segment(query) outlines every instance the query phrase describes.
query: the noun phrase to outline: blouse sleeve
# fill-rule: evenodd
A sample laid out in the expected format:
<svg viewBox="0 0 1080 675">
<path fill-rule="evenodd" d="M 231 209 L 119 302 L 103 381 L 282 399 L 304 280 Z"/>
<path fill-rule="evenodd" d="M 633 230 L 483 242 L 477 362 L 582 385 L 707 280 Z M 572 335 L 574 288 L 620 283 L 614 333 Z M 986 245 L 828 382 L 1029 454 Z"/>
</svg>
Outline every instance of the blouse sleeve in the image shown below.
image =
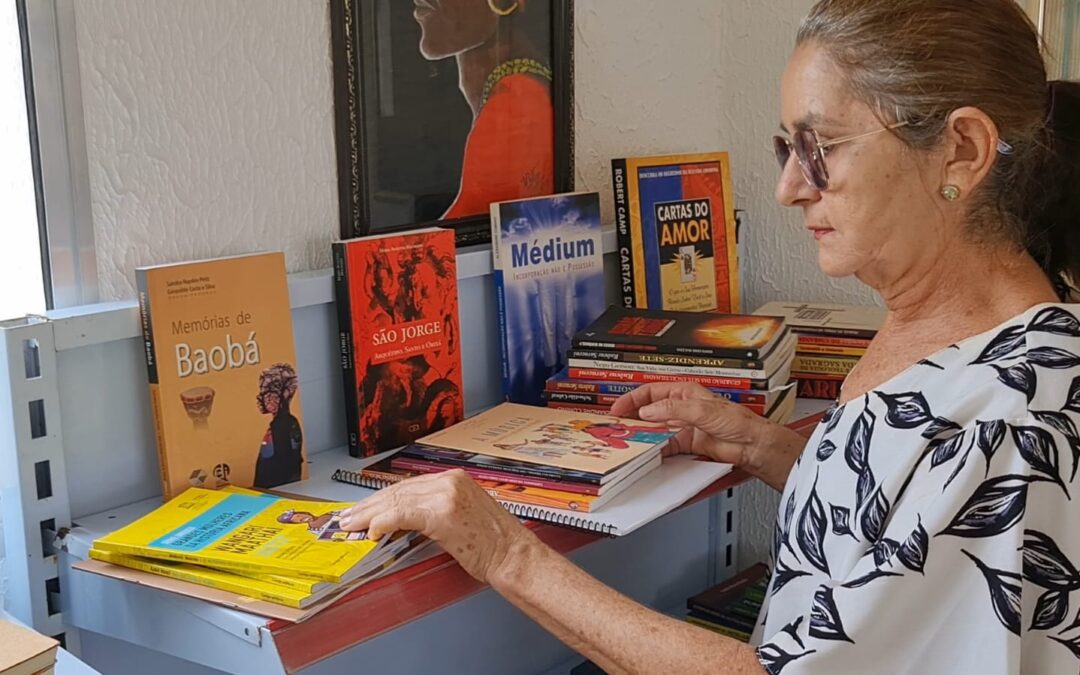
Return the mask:
<svg viewBox="0 0 1080 675">
<path fill-rule="evenodd" d="M 869 548 L 846 578 L 835 579 L 806 593 L 813 603 L 788 614 L 798 618 L 765 637 L 757 653 L 766 672 L 793 675 L 804 673 L 1020 673 L 1022 642 L 1026 651 L 1031 636 L 1070 672 L 1076 672 L 1078 647 L 1067 642 L 1078 633 L 1075 602 L 1070 605 L 1070 589 L 1080 589 L 1078 526 L 1075 509 L 1067 508 L 1077 465 L 1076 429 L 1060 412 L 1027 419 L 982 421 L 949 436 L 929 441 L 910 474 L 873 492 L 853 515 L 849 535 L 867 540 Z M 779 566 L 774 574 L 771 603 L 783 603 L 785 595 L 777 590 L 807 574 Z M 828 519 L 815 493 L 810 493 L 810 509 Z"/>
</svg>

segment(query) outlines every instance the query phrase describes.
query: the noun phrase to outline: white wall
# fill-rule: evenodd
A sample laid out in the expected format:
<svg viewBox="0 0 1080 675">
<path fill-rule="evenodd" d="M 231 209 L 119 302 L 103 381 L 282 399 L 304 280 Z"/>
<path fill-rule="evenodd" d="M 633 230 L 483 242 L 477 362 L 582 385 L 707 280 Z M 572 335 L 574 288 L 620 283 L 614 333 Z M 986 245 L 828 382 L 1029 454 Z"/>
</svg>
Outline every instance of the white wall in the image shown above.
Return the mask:
<svg viewBox="0 0 1080 675">
<path fill-rule="evenodd" d="M 131 272 L 134 265 L 268 248 L 284 248 L 293 271 L 329 266 L 328 247 L 337 230 L 329 34 L 323 0 L 276 0 L 273 4 L 226 0 L 80 0 L 76 5 L 95 232 L 102 298 L 132 297 Z M 578 189 L 599 189 L 610 221 L 609 160 L 615 156 L 714 149 L 730 150 L 737 207 L 748 211 L 741 238 L 744 308 L 751 309 L 768 300 L 792 297 L 817 301 L 873 302 L 873 297 L 853 284 L 828 281 L 817 271 L 812 242 L 801 229 L 799 215 L 774 205 L 771 192 L 777 172 L 769 141 L 779 123 L 778 81 L 799 20 L 812 0 L 673 0 L 667 3 L 619 0 L 578 0 L 576 7 L 576 153 Z M 746 562 L 764 558 L 777 499 L 763 488 L 743 489 L 741 559 Z"/>
</svg>

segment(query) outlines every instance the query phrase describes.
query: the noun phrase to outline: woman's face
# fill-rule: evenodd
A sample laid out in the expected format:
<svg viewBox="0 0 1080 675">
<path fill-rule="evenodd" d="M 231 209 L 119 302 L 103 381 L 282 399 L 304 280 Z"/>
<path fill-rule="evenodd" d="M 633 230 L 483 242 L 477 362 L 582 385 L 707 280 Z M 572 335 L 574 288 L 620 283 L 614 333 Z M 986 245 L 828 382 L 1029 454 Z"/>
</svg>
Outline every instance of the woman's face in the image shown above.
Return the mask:
<svg viewBox="0 0 1080 675">
<path fill-rule="evenodd" d="M 425 59 L 434 60 L 446 58 L 476 47 L 488 41 L 495 33 L 499 17 L 490 10 L 486 0 L 414 0 L 414 16 L 421 28 L 422 34 L 419 49 Z"/>
<path fill-rule="evenodd" d="M 854 276 L 877 289 L 917 272 L 945 248 L 950 233 L 937 200 L 940 187 L 941 159 L 933 152 L 913 152 L 889 131 L 829 147 L 825 159 L 830 178 L 828 189 L 819 192 L 808 185 L 793 154 L 784 169 L 776 189 L 776 198 L 782 205 L 802 207 L 807 235 L 815 238 L 820 268 L 831 277 Z M 782 126 L 786 133 L 808 127 L 815 129 L 823 141 L 878 130 L 884 127 L 867 105 L 856 100 L 849 90 L 841 71 L 827 54 L 812 43 L 805 43 L 794 52 L 784 73 L 781 92 Z"/>
</svg>

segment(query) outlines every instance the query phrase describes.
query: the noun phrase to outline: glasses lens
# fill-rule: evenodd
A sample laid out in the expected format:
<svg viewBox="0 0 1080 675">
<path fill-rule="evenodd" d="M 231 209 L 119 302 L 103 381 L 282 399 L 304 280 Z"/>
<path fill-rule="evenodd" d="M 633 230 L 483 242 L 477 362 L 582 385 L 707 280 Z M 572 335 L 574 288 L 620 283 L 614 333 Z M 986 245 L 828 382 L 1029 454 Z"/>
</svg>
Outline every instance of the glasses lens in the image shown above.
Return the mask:
<svg viewBox="0 0 1080 675">
<path fill-rule="evenodd" d="M 820 150 L 814 134 L 812 130 L 800 130 L 795 133 L 792 140 L 795 153 L 808 183 L 818 190 L 825 190 L 828 185 L 828 175 L 823 154 Z"/>
<path fill-rule="evenodd" d="M 785 138 L 780 136 L 773 136 L 774 152 L 781 170 L 785 169 L 790 158 L 791 148 L 789 141 Z"/>
</svg>

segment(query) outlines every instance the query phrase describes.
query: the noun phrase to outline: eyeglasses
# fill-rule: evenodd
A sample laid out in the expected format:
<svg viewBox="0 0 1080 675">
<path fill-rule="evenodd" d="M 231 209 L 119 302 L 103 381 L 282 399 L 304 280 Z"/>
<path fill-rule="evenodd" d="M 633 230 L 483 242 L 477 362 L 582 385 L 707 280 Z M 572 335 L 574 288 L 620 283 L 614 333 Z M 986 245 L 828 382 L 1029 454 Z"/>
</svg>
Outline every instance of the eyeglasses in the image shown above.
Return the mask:
<svg viewBox="0 0 1080 675">
<path fill-rule="evenodd" d="M 840 144 L 870 136 L 906 126 L 908 121 L 896 123 L 870 132 L 822 141 L 815 129 L 802 129 L 795 131 L 790 139 L 778 135 L 773 137 L 774 151 L 782 171 L 786 167 L 791 155 L 795 154 L 804 177 L 809 185 L 818 190 L 826 190 L 829 185 L 829 175 L 825 160 L 828 149 Z"/>
</svg>

